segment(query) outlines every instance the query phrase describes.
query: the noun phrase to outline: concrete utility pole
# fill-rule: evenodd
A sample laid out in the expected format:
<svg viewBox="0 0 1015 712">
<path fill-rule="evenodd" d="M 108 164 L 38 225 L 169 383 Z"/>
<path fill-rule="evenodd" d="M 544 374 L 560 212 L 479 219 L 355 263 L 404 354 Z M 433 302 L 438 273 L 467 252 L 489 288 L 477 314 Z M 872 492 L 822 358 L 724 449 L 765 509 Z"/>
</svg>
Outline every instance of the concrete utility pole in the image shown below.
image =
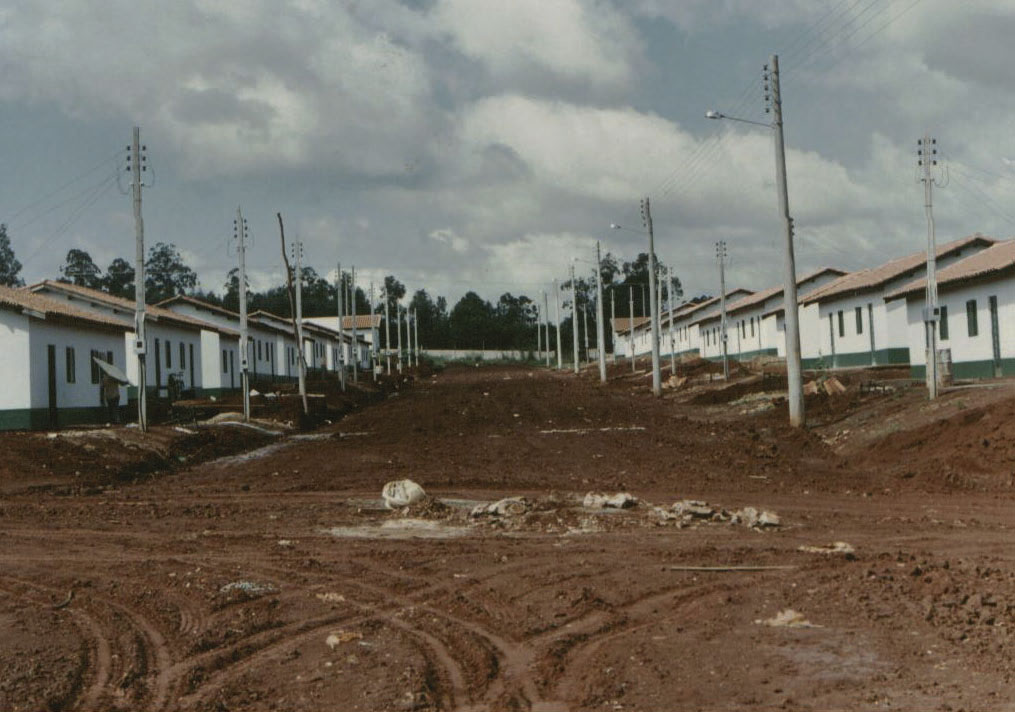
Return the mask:
<svg viewBox="0 0 1015 712">
<path fill-rule="evenodd" d="M 563 370 L 562 351 L 562 343 L 560 329 L 560 318 L 559 289 L 558 282 L 555 278 L 554 282 L 555 304 L 555 320 L 557 355 L 557 370 Z"/>
<path fill-rule="evenodd" d="M 632 373 L 636 372 L 636 365 L 634 339 L 634 296 L 633 285 L 629 285 L 629 292 L 629 351 Z"/>
<path fill-rule="evenodd" d="M 602 280 L 602 269 L 600 244 L 597 240 L 596 251 L 596 272 L 595 277 L 597 289 L 597 333 L 598 355 L 600 377 L 601 383 L 606 383 L 607 379 L 605 352 L 605 338 L 604 309 L 603 302 L 604 298 Z"/>
<path fill-rule="evenodd" d="M 134 126 L 128 161 L 132 176 L 132 196 L 135 227 L 136 249 L 135 274 L 135 336 L 134 351 L 137 357 L 138 425 L 142 432 L 147 432 L 146 354 L 145 293 L 144 252 L 144 227 L 141 207 L 142 203 L 142 186 L 141 173 L 147 169 L 141 163 L 146 162 L 145 147 L 140 145 L 140 128 Z M 160 384 L 156 383 L 156 394 Z"/>
<path fill-rule="evenodd" d="M 611 293 L 611 334 L 615 334 L 616 319 L 615 302 L 615 286 L 611 285 L 610 295 Z M 617 346 L 615 341 L 612 342 L 612 361 L 615 366 L 617 362 Z"/>
<path fill-rule="evenodd" d="M 585 346 L 586 360 L 590 359 L 590 349 L 588 325 L 589 315 L 589 311 L 587 303 L 585 303 L 582 308 L 584 345 Z"/>
<path fill-rule="evenodd" d="M 539 318 L 538 307 L 537 308 L 537 346 L 536 355 L 537 359 L 542 360 L 542 329 Z"/>
<path fill-rule="evenodd" d="M 377 371 L 378 360 L 377 355 L 377 338 L 371 338 L 370 352 L 371 356 L 370 362 L 371 364 L 371 371 L 373 379 L 376 382 L 378 378 Z M 374 282 L 370 280 L 370 305 L 371 335 L 373 336 L 373 329 L 372 325 L 373 321 L 375 302 Z"/>
<path fill-rule="evenodd" d="M 344 281 L 342 277 L 341 264 L 340 261 L 337 265 L 337 283 L 336 287 L 337 309 L 339 332 L 340 337 L 339 342 L 339 361 L 338 366 L 340 385 L 342 391 L 346 391 L 346 362 L 345 351 L 344 310 Z"/>
<path fill-rule="evenodd" d="M 351 328 L 352 336 L 352 363 L 353 381 L 358 383 L 359 357 L 358 343 L 357 316 L 355 266 L 351 267 L 350 282 L 350 295 L 352 324 Z"/>
<path fill-rule="evenodd" d="M 671 275 L 670 278 L 669 301 L 669 336 L 670 346 L 671 376 L 676 376 L 675 366 L 676 367 L 675 351 L 676 347 L 674 332 L 675 299 L 677 298 L 675 291 L 676 278 Z"/>
<path fill-rule="evenodd" d="M 397 346 L 397 357 L 396 361 L 398 373 L 402 373 L 403 368 L 402 361 L 402 355 L 403 347 L 402 340 L 401 317 L 401 305 L 396 302 L 395 308 L 396 312 L 395 320 L 396 322 Z"/>
<path fill-rule="evenodd" d="M 921 180 L 924 184 L 925 196 L 925 208 L 927 223 L 927 266 L 924 315 L 926 348 L 925 373 L 929 399 L 934 400 L 938 395 L 937 330 L 938 310 L 936 272 L 936 244 L 935 227 L 932 208 L 932 188 L 934 181 L 930 170 L 937 164 L 936 155 L 936 140 L 925 134 L 924 138 L 918 141 L 919 151 L 919 165 L 922 169 Z"/>
<path fill-rule="evenodd" d="M 240 351 L 241 385 L 243 392 L 243 420 L 249 422 L 250 416 L 250 394 L 248 352 L 248 326 L 245 266 L 245 242 L 247 225 L 242 215 L 240 207 L 238 207 L 236 220 L 234 222 L 234 236 L 237 241 L 237 248 L 239 268 L 238 294 L 239 300 L 240 330 L 239 347 Z"/>
<path fill-rule="evenodd" d="M 720 285 L 720 323 L 722 356 L 724 379 L 729 381 L 728 346 L 725 279 L 724 274 L 724 268 L 727 255 L 726 244 L 724 240 L 716 241 L 716 257 L 719 265 Z"/>
<path fill-rule="evenodd" d="M 414 336 L 414 340 L 416 343 L 416 368 L 419 369 L 419 309 L 418 307 L 412 311 L 412 329 Z"/>
<path fill-rule="evenodd" d="M 656 275 L 655 276 L 656 262 L 654 247 L 654 234 L 650 208 L 650 200 L 647 196 L 642 203 L 642 212 L 643 222 L 648 232 L 649 240 L 649 287 L 651 330 L 652 378 L 652 391 L 654 396 L 660 397 L 662 393 L 661 384 L 659 343 L 659 332 L 660 328 L 655 289 Z"/>
<path fill-rule="evenodd" d="M 543 298 L 544 310 L 543 308 L 546 343 L 545 363 L 548 369 L 550 366 L 550 323 L 548 307 L 548 298 L 545 290 L 543 290 Z"/>
<path fill-rule="evenodd" d="M 789 210 L 784 145 L 781 94 L 779 75 L 778 55 L 773 54 L 766 70 L 765 80 L 770 80 L 771 86 L 770 98 L 774 132 L 779 210 L 783 224 L 785 240 L 784 301 L 787 376 L 788 382 L 788 402 L 791 427 L 802 427 L 805 422 L 797 293 L 793 236 L 793 225 Z"/>
<path fill-rule="evenodd" d="M 386 374 L 391 375 L 390 322 L 390 310 L 388 294 L 387 283 L 385 283 L 384 296 L 385 330 L 385 345 L 386 367 Z"/>
<path fill-rule="evenodd" d="M 297 349 L 299 357 L 298 368 L 298 376 L 299 392 L 304 404 L 304 412 L 307 412 L 306 391 L 306 364 L 303 335 L 302 302 L 302 265 L 303 247 L 302 240 L 296 239 L 293 244 L 294 258 L 296 266 L 295 271 L 296 275 L 295 296 L 296 311 Z"/>
<path fill-rule="evenodd" d="M 571 268 L 571 289 L 572 303 L 571 307 L 574 363 L 574 374 L 579 374 L 580 368 L 578 328 L 577 305 L 577 296 L 574 264 L 572 261 Z"/>
</svg>

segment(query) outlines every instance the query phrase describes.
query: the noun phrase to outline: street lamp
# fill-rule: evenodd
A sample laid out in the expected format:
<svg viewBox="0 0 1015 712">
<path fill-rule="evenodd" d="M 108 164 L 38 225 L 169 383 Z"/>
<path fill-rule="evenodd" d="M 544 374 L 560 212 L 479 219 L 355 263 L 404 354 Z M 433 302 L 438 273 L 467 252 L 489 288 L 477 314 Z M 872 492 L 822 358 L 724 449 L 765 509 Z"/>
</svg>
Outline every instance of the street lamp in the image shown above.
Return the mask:
<svg viewBox="0 0 1015 712">
<path fill-rule="evenodd" d="M 773 54 L 770 59 L 770 64 L 765 66 L 766 91 L 771 85 L 771 94 L 765 97 L 770 100 L 773 119 L 770 124 L 729 116 L 712 110 L 706 111 L 705 118 L 718 120 L 723 119 L 773 128 L 775 150 L 779 211 L 783 224 L 785 239 L 784 287 L 785 327 L 789 414 L 791 426 L 798 427 L 804 425 L 804 410 L 795 264 L 792 221 L 789 211 L 787 188 L 778 56 Z"/>
</svg>

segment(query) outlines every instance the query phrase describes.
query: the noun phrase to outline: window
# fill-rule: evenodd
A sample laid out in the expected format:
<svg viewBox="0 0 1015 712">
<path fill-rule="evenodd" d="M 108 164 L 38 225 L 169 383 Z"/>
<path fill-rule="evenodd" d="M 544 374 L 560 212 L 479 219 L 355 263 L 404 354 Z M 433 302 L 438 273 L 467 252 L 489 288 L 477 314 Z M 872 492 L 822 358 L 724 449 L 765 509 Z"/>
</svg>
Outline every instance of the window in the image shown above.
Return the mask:
<svg viewBox="0 0 1015 712">
<path fill-rule="evenodd" d="M 856 333 L 859 335 L 863 333 L 863 315 L 862 308 L 858 306 L 859 307 L 855 307 L 855 311 Z"/>
<path fill-rule="evenodd" d="M 967 322 L 968 337 L 974 337 L 978 335 L 977 308 L 976 300 L 966 301 Z"/>
<path fill-rule="evenodd" d="M 261 360 L 262 358 L 262 342 L 259 340 L 257 340 L 257 360 Z"/>
<path fill-rule="evenodd" d="M 172 359 L 171 342 L 168 340 L 166 340 L 165 345 L 165 364 L 167 369 L 172 369 Z"/>
<path fill-rule="evenodd" d="M 948 340 L 948 313 L 947 306 L 939 306 L 939 335 L 941 340 Z"/>
<path fill-rule="evenodd" d="M 746 338 L 746 322 L 745 320 L 741 320 L 741 332 L 743 337 Z"/>
<path fill-rule="evenodd" d="M 750 326 L 751 336 L 754 337 L 755 335 L 755 324 L 754 317 L 751 317 L 750 322 Z"/>
<path fill-rule="evenodd" d="M 226 350 L 222 350 L 222 357 L 223 373 L 228 373 L 228 354 Z"/>
<path fill-rule="evenodd" d="M 844 337 L 844 318 L 843 311 L 839 310 L 837 313 L 838 329 L 838 333 L 839 337 Z"/>
<path fill-rule="evenodd" d="M 66 357 L 66 379 L 67 383 L 76 383 L 75 352 L 74 347 L 66 347 L 65 353 Z"/>
<path fill-rule="evenodd" d="M 179 345 L 179 368 L 184 369 L 186 365 L 185 362 L 185 344 L 181 341 Z"/>
<path fill-rule="evenodd" d="M 90 358 L 89 362 L 91 366 L 91 383 L 98 384 L 101 379 L 100 370 L 95 361 L 96 358 L 102 359 L 102 353 L 96 350 L 90 350 Z"/>
</svg>

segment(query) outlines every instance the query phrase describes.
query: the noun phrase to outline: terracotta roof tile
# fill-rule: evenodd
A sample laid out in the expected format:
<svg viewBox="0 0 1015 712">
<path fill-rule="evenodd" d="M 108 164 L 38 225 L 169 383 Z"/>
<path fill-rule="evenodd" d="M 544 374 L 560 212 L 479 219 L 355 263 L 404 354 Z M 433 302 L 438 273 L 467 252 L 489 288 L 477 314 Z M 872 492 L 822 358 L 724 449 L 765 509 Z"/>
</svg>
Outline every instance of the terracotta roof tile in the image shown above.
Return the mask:
<svg viewBox="0 0 1015 712">
<path fill-rule="evenodd" d="M 1015 268 L 1015 239 L 996 243 L 991 247 L 960 260 L 936 272 L 936 277 L 939 290 L 943 287 L 953 286 L 988 275 L 1002 272 Z M 907 296 L 914 293 L 923 294 L 926 287 L 926 278 L 925 276 L 908 283 L 888 294 L 884 299 L 891 300 Z"/>
<path fill-rule="evenodd" d="M 826 301 L 844 294 L 849 294 L 877 289 L 908 272 L 919 268 L 926 258 L 926 252 L 918 252 L 894 259 L 879 266 L 850 273 L 812 292 L 799 303 L 806 304 Z M 988 246 L 995 241 L 978 233 L 937 247 L 937 257 L 941 258 L 953 252 L 975 244 Z"/>
<path fill-rule="evenodd" d="M 78 320 L 105 327 L 112 327 L 126 331 L 134 329 L 132 318 L 119 318 L 94 313 L 75 307 L 71 304 L 23 289 L 16 289 L 0 286 L 0 306 L 18 309 L 23 309 L 38 313 L 46 317 L 52 315 L 69 319 Z"/>
</svg>

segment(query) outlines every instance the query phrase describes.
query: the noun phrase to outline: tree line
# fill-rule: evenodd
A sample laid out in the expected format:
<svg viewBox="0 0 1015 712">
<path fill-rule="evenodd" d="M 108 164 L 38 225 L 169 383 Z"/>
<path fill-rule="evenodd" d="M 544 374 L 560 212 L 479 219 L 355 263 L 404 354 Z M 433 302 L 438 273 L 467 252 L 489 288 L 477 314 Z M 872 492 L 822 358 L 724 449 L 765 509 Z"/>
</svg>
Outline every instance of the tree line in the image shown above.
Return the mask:
<svg viewBox="0 0 1015 712">
<path fill-rule="evenodd" d="M 526 295 L 505 292 L 493 303 L 470 290 L 452 307 L 444 296 L 433 296 L 425 289 L 416 290 L 405 305 L 406 286 L 393 275 L 385 276 L 383 289 L 371 308 L 369 296 L 360 286 L 351 291 L 350 273 L 342 272 L 339 285 L 321 276 L 312 266 L 304 266 L 301 273 L 303 314 L 307 317 L 336 315 L 338 289 L 343 291 L 346 315 L 351 313 L 351 300 L 355 300 L 356 314 L 385 314 L 385 298 L 393 326 L 397 305 L 404 305 L 417 317 L 420 342 L 428 349 L 481 349 L 535 351 L 537 321 L 546 321 L 541 302 Z M 187 266 L 175 244 L 159 242 L 149 248 L 145 264 L 145 301 L 153 304 L 177 295 L 188 295 L 237 312 L 239 304 L 239 279 L 237 267 L 229 271 L 220 291 L 203 289 L 195 271 Z M 604 286 L 604 315 L 608 328 L 611 311 L 619 317 L 648 315 L 648 253 L 640 253 L 632 261 L 622 261 L 607 252 L 598 269 Z M 135 299 L 134 266 L 129 260 L 117 256 L 103 271 L 86 251 L 74 248 L 69 251 L 56 279 L 131 300 Z M 597 289 L 592 275 L 575 278 L 574 291 L 577 307 L 580 350 L 585 351 L 584 331 L 588 330 L 590 347 L 595 348 L 597 328 Z M 250 312 L 262 310 L 290 318 L 291 314 L 287 285 L 283 283 L 259 292 L 248 289 L 247 305 Z M 24 285 L 6 226 L 0 223 L 0 284 L 15 287 Z M 570 350 L 574 327 L 571 315 L 571 280 L 563 282 L 560 297 L 560 337 L 565 351 Z M 680 280 L 668 266 L 657 262 L 656 271 L 666 305 L 671 295 L 678 302 L 683 296 Z M 548 299 L 551 324 L 555 316 L 555 302 L 551 294 Z M 611 349 L 610 328 L 606 329 L 607 349 Z M 556 335 L 551 326 L 551 346 L 555 347 Z M 397 344 L 396 333 L 392 328 L 391 345 Z M 384 346 L 385 330 L 382 326 L 380 343 Z"/>
</svg>

